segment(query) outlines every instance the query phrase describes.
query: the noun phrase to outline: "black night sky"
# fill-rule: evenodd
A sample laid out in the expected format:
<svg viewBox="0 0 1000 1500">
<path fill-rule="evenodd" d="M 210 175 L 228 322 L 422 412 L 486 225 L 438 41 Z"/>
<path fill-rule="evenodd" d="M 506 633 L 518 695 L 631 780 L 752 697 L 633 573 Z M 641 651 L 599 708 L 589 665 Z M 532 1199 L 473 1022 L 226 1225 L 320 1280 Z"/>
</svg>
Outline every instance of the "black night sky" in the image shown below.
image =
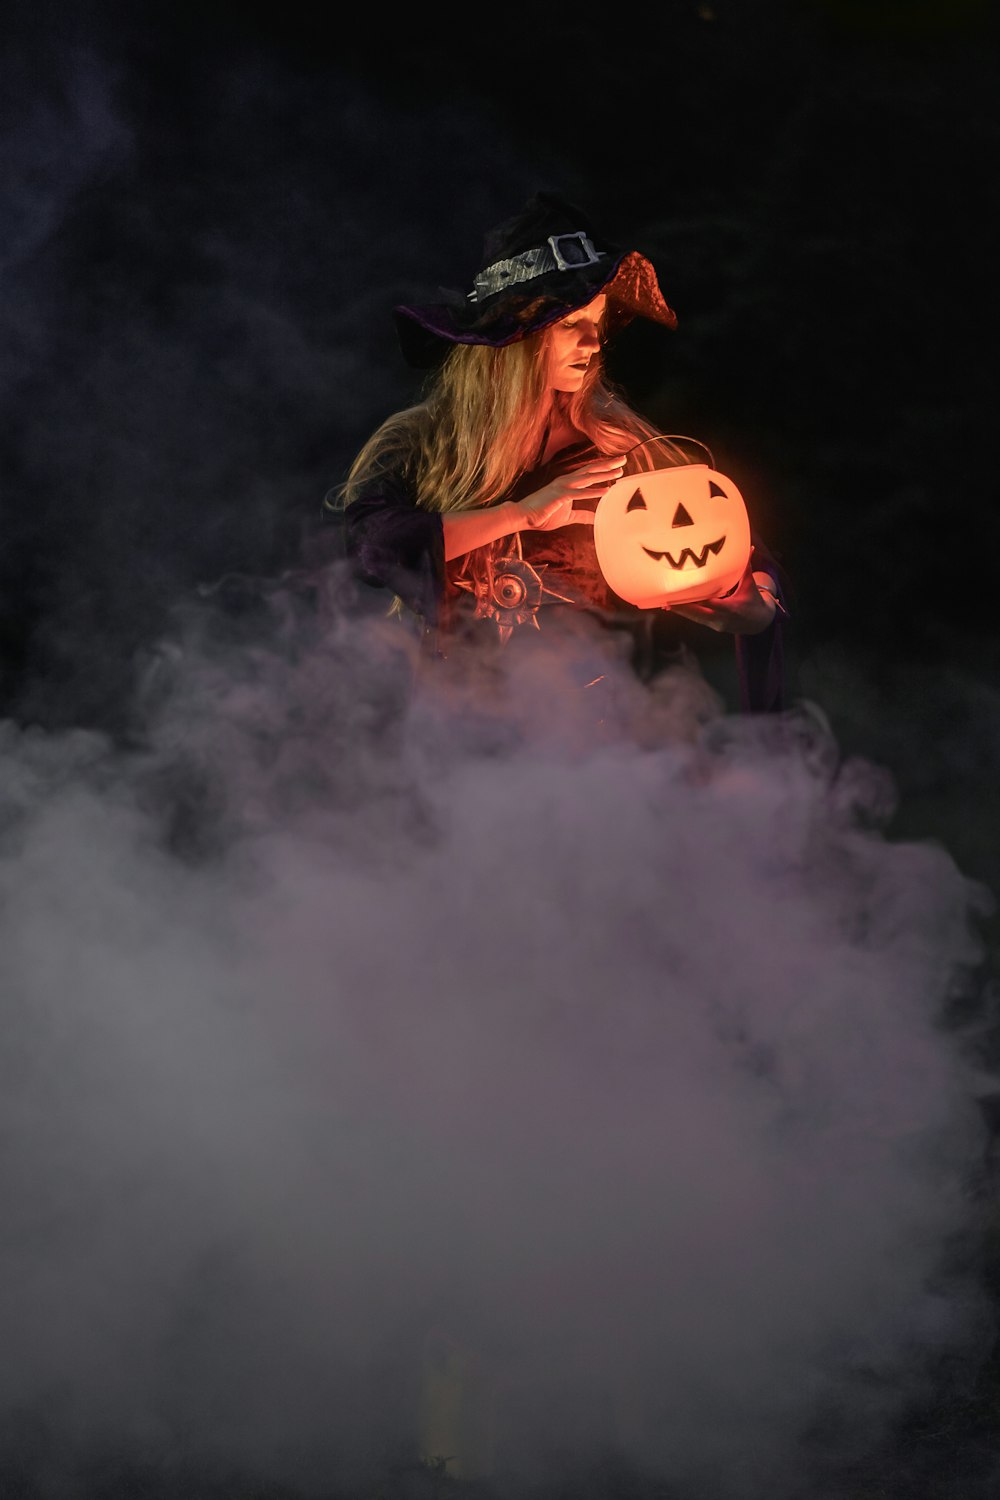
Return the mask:
<svg viewBox="0 0 1000 1500">
<path fill-rule="evenodd" d="M 543 187 L 577 201 L 614 241 L 648 253 L 680 322 L 675 333 L 633 325 L 611 352 L 611 371 L 662 430 L 699 437 L 736 481 L 792 582 L 791 693 L 823 718 L 843 760 L 886 780 L 885 840 L 943 853 L 982 893 L 975 921 L 982 945 L 947 1004 L 973 1031 L 984 1099 L 1000 1055 L 995 1029 L 1000 727 L 995 561 L 1000 551 L 996 458 L 998 27 L 990 0 L 671 0 L 652 6 L 365 7 L 13 2 L 3 15 L 0 547 L 0 700 L 12 823 L 3 858 L 25 854 L 18 816 L 55 806 L 69 785 L 102 786 L 114 822 L 116 761 L 141 746 L 151 670 L 203 609 L 219 609 L 212 664 L 277 634 L 309 633 L 309 590 L 340 558 L 320 504 L 370 430 L 419 390 L 395 348 L 391 305 L 469 282 L 485 230 Z M 211 1454 L 186 1441 L 182 1405 L 152 1439 L 138 1416 L 116 1425 L 113 1394 L 92 1429 L 73 1405 L 73 1377 L 55 1339 L 51 1361 L 5 1377 L 0 1396 L 0 1490 L 27 1500 L 76 1495 L 340 1496 L 345 1486 L 234 1442 Z M 987 1333 L 977 1362 L 937 1381 L 935 1407 L 902 1425 L 905 1483 L 883 1449 L 813 1488 L 773 1488 L 773 1500 L 990 1500 L 996 1480 L 998 1373 Z M 171 801 L 173 849 L 184 869 L 203 870 L 226 841 L 216 782 L 184 783 L 149 764 L 123 776 L 137 796 Z M 14 1211 L 10 1255 L 74 1235 L 88 1196 L 55 1199 Z M 992 1289 L 993 1179 L 952 1254 Z M 32 1041 L 13 958 L 10 1077 L 44 1054 L 51 1071 L 63 1043 Z M 744 1492 L 702 1489 L 670 1468 L 621 1495 L 744 1500 Z M 18 1105 L 4 1131 L 16 1204 L 36 1156 Z M 697 638 L 705 673 L 732 703 L 728 643 Z M 75 916 L 51 905 L 43 925 L 71 971 Z M 143 1174 L 139 1158 L 92 1179 L 95 1203 Z M 385 1500 L 447 1491 L 412 1472 Z M 290 578 L 293 603 L 254 612 L 247 599 L 277 597 Z M 202 1283 L 225 1255 L 197 1245 Z M 52 1260 L 54 1282 L 75 1277 L 69 1254 Z M 219 755 L 238 755 L 216 722 Z M 11 889 L 30 890 L 30 859 Z M 102 856 L 77 873 L 99 881 Z M 212 1345 L 225 1368 L 225 1332 Z"/>
</svg>

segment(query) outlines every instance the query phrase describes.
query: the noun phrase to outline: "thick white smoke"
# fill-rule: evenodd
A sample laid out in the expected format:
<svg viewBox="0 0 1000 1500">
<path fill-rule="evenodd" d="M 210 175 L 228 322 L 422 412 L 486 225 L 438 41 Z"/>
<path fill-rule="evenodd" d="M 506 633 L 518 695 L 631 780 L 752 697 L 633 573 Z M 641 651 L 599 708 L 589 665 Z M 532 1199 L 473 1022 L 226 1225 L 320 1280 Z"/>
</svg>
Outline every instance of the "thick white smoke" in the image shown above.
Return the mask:
<svg viewBox="0 0 1000 1500">
<path fill-rule="evenodd" d="M 948 1272 L 949 1248 L 970 1229 L 969 1175 L 982 1144 L 973 1069 L 941 1019 L 949 995 L 980 956 L 973 917 L 985 898 L 943 848 L 884 835 L 893 786 L 873 763 L 843 761 L 820 715 L 802 708 L 768 721 L 732 717 L 689 667 L 641 686 L 610 636 L 540 634 L 509 659 L 422 667 L 406 629 L 359 607 L 346 601 L 316 615 L 277 594 L 267 632 L 196 618 L 150 664 L 131 746 L 7 725 L 2 740 L 3 1206 L 0 1399 L 6 1433 L 35 1432 L 54 1493 L 94 1456 L 338 1491 L 423 1458 L 512 1494 L 611 1460 L 702 1500 L 779 1500 L 875 1449 L 941 1353 L 975 1354 L 984 1310 L 973 1287 Z"/>
</svg>

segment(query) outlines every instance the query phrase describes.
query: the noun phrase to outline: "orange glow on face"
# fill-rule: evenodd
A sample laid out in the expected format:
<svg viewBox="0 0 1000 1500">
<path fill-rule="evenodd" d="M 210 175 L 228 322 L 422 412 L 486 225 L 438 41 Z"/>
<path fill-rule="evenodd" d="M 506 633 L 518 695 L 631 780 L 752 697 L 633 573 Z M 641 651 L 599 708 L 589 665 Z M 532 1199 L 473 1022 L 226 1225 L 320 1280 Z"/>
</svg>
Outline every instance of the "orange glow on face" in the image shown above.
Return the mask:
<svg viewBox="0 0 1000 1500">
<path fill-rule="evenodd" d="M 601 346 L 600 329 L 606 306 L 606 298 L 602 293 L 585 306 L 567 314 L 565 318 L 554 324 L 547 331 L 546 356 L 546 383 L 549 389 L 557 392 L 572 393 L 581 388 L 590 364 L 599 357 Z"/>
<path fill-rule="evenodd" d="M 743 498 L 732 479 L 704 465 L 688 465 L 623 476 L 602 497 L 595 512 L 594 537 L 598 561 L 606 582 L 619 597 L 641 608 L 653 608 L 710 599 L 732 588 L 743 575 L 751 553 L 750 523 Z"/>
</svg>

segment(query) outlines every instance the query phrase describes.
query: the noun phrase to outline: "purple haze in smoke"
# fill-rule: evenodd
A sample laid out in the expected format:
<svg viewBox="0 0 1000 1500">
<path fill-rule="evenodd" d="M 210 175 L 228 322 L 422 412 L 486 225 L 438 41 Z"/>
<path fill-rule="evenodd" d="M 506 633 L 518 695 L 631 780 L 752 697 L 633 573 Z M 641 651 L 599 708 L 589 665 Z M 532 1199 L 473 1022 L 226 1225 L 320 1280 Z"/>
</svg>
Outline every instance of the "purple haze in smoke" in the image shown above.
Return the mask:
<svg viewBox="0 0 1000 1500">
<path fill-rule="evenodd" d="M 704 1497 L 794 1495 L 814 1423 L 832 1423 L 826 1461 L 860 1457 L 922 1385 L 934 1354 L 977 1346 L 978 1294 L 942 1270 L 949 1239 L 968 1225 L 967 1176 L 981 1142 L 973 1071 L 939 1021 L 950 988 L 979 954 L 969 921 L 983 897 L 941 848 L 885 839 L 886 778 L 865 762 L 842 763 L 820 719 L 804 710 L 768 726 L 729 717 L 698 673 L 680 668 L 644 689 L 607 641 L 578 631 L 553 652 L 542 641 L 513 680 L 495 663 L 489 692 L 413 683 L 408 633 L 364 612 L 340 579 L 339 602 L 310 622 L 279 596 L 273 634 L 240 644 L 191 621 L 147 668 L 142 747 L 126 754 L 91 734 L 6 729 L 2 963 L 8 1011 L 6 1238 L 0 1279 L 7 1353 L 0 1401 L 47 1412 L 70 1450 L 182 1460 L 310 1486 L 367 1477 L 390 1457 L 416 1453 L 422 1376 L 434 1338 L 476 1364 L 466 1386 L 494 1411 L 493 1479 L 516 1490 L 616 1451 L 631 1465 Z M 615 718 L 598 724 L 578 683 L 603 671 Z"/>
</svg>

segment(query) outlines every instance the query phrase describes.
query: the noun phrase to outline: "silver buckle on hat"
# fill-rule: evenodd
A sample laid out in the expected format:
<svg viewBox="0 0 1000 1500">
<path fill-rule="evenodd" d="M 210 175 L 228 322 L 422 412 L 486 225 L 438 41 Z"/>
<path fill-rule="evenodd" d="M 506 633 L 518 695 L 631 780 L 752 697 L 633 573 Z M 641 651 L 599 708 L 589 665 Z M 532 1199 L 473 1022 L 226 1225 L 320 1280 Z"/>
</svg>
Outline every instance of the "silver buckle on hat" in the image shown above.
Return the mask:
<svg viewBox="0 0 1000 1500">
<path fill-rule="evenodd" d="M 597 252 L 590 238 L 583 232 L 574 232 L 549 236 L 547 241 L 559 270 L 575 269 L 595 263 L 602 258 L 602 252 Z M 574 241 L 582 255 L 567 260 L 559 246 Z"/>
<path fill-rule="evenodd" d="M 544 244 L 521 253 L 516 256 L 493 263 L 475 276 L 473 290 L 467 294 L 468 300 L 476 302 L 514 285 L 529 281 L 554 270 L 574 270 L 596 263 L 605 256 L 605 252 L 598 252 L 587 234 L 581 231 L 549 236 Z M 573 251 L 568 250 L 571 244 L 577 248 Z"/>
</svg>

